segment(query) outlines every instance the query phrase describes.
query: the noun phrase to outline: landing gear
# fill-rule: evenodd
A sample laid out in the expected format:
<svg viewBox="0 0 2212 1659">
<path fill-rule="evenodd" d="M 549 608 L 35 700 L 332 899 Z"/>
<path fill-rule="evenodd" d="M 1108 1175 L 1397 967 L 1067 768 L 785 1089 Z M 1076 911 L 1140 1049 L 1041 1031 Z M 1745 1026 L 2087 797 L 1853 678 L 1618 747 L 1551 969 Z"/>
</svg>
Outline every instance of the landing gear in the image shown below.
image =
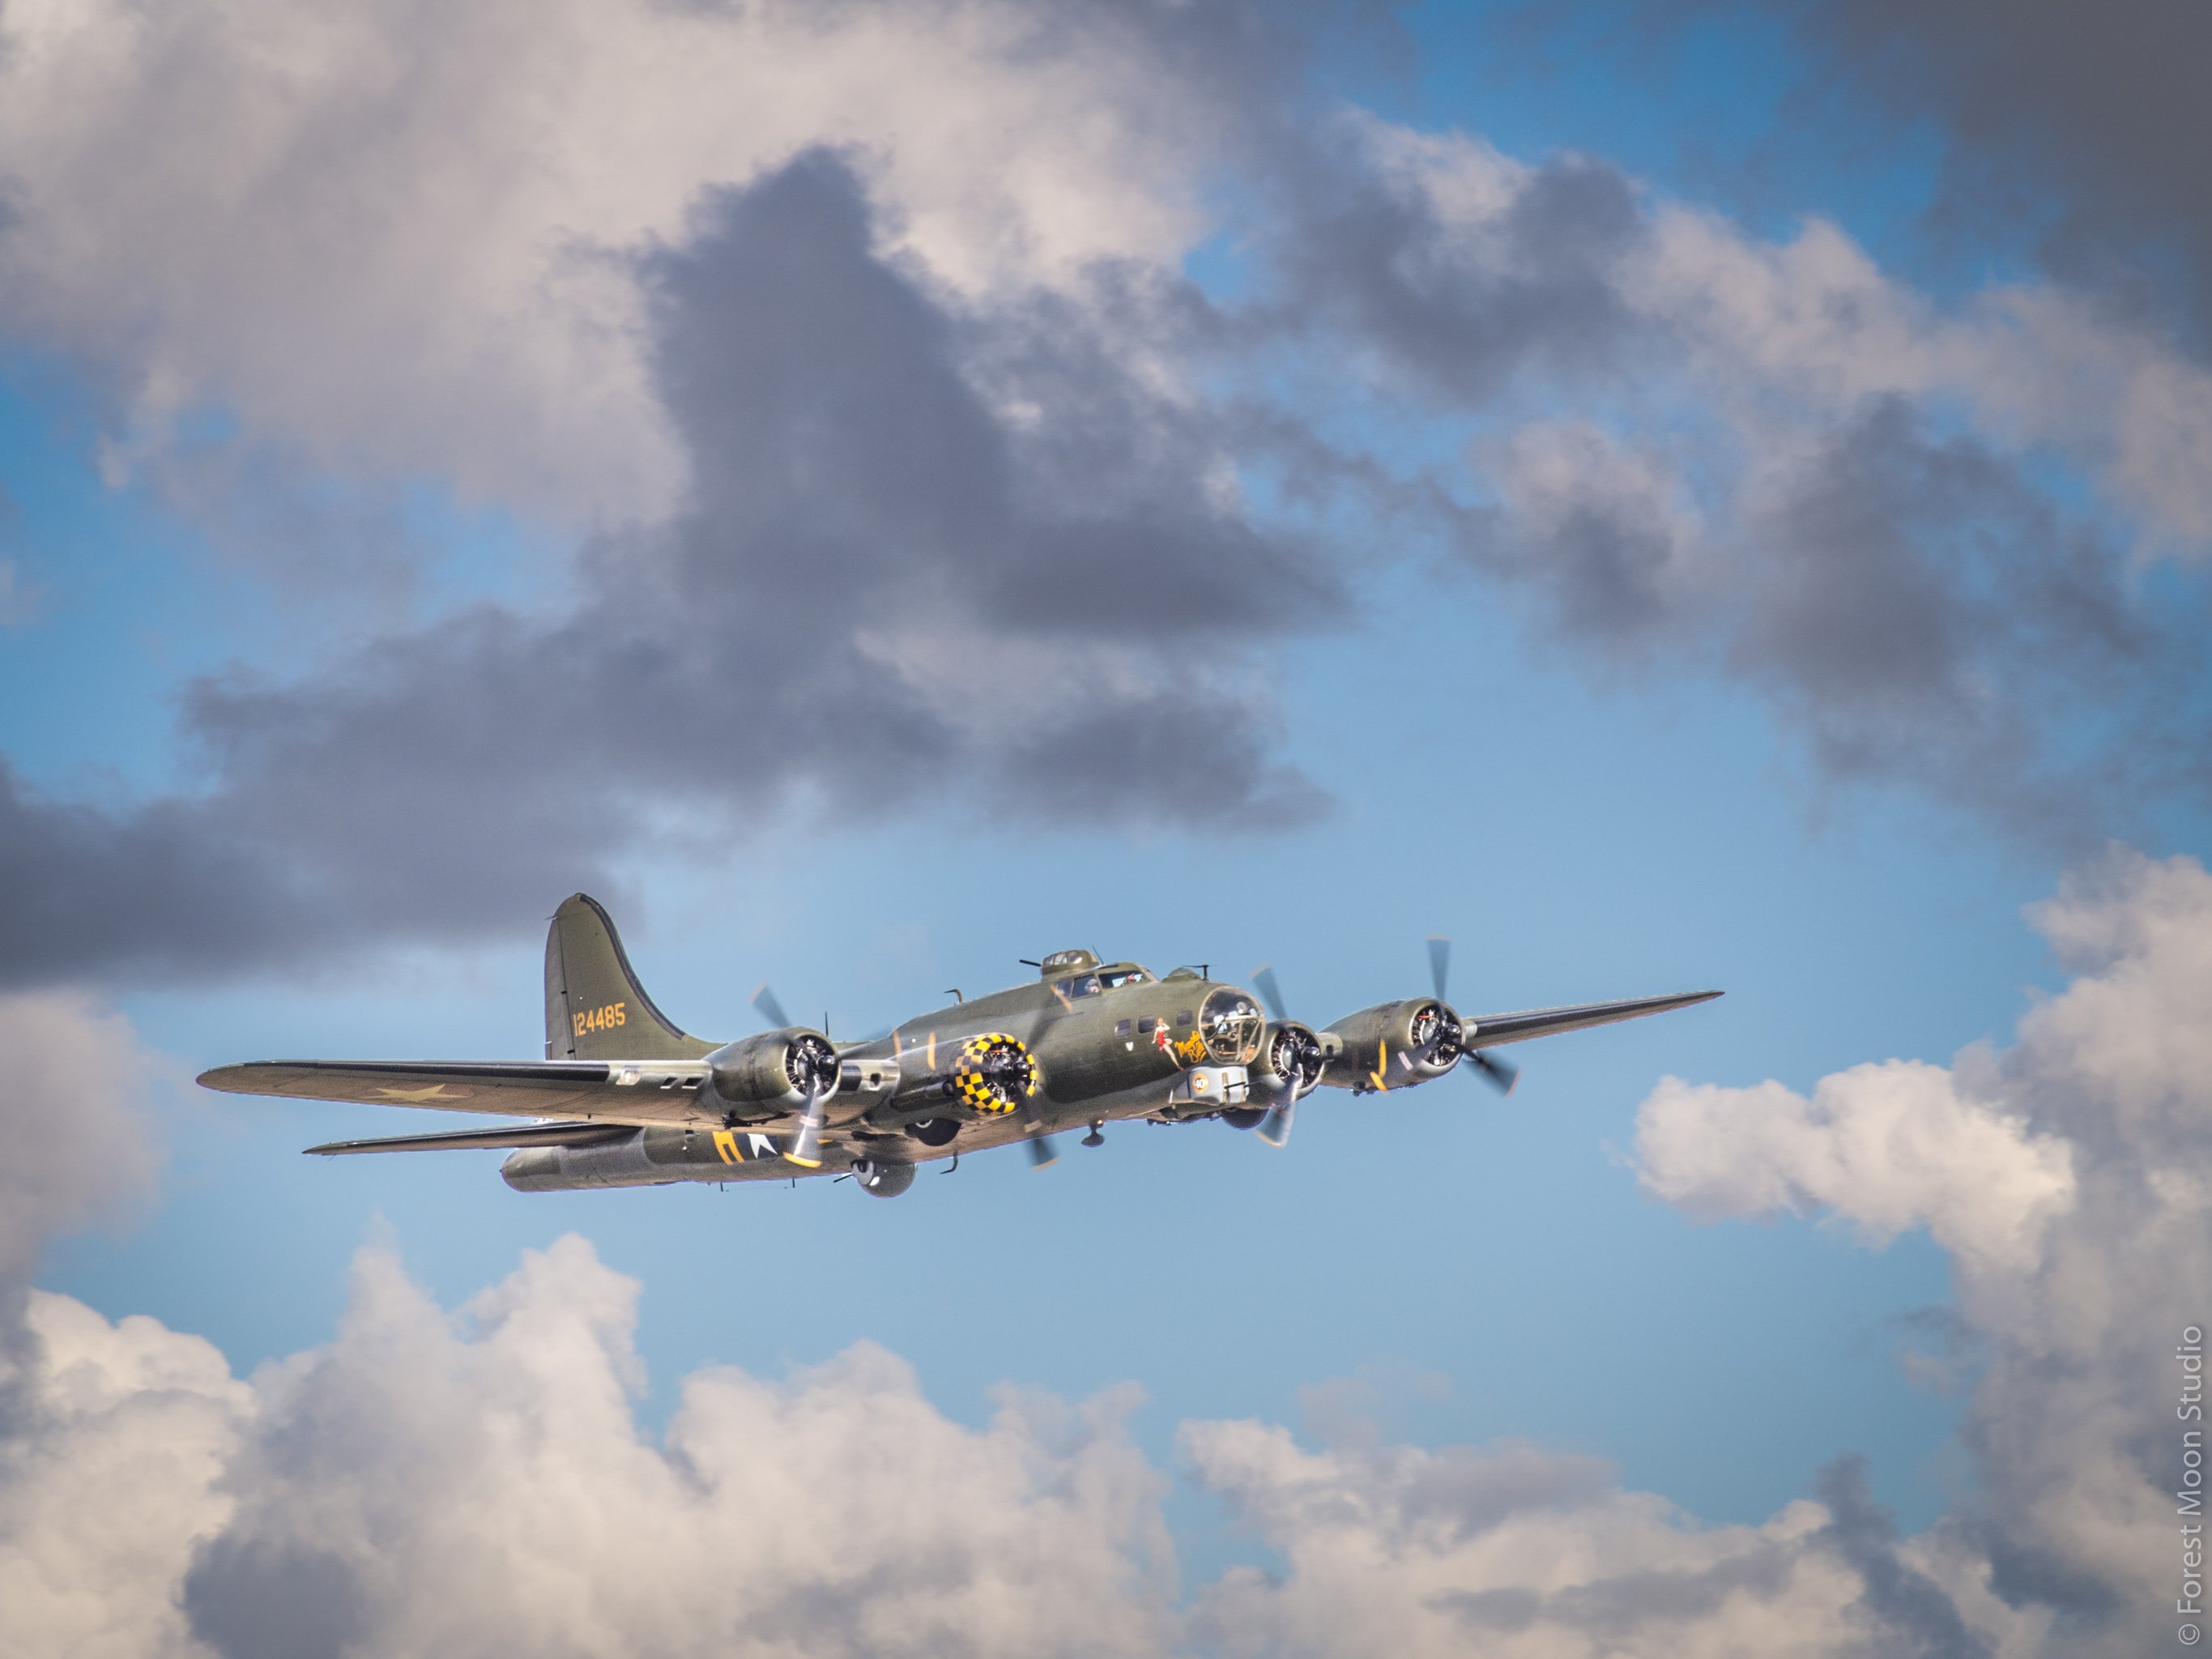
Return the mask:
<svg viewBox="0 0 2212 1659">
<path fill-rule="evenodd" d="M 1103 1121 L 1095 1121 L 1091 1125 L 1090 1131 L 1082 1139 L 1080 1144 L 1090 1148 L 1103 1145 Z"/>
</svg>

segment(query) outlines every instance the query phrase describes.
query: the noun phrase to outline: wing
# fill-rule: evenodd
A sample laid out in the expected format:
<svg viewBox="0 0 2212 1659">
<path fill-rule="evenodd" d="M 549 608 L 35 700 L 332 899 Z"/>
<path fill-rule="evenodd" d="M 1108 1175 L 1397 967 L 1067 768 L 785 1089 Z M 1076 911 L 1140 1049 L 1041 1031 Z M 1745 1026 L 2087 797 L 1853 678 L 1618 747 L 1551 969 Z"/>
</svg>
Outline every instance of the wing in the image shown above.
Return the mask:
<svg viewBox="0 0 2212 1659">
<path fill-rule="evenodd" d="M 534 1117 L 564 1115 L 602 1123 L 720 1125 L 720 1115 L 701 1107 L 696 1099 L 706 1073 L 698 1064 L 677 1061 L 345 1061 L 299 1060 L 252 1062 L 211 1069 L 197 1080 L 205 1087 L 228 1092 Z"/>
<path fill-rule="evenodd" d="M 507 1149 L 550 1145 L 575 1147 L 599 1145 L 634 1134 L 634 1127 L 624 1123 L 564 1122 L 453 1131 L 327 1143 L 304 1149 L 307 1154 L 331 1156 L 392 1152 L 491 1148 Z"/>
<path fill-rule="evenodd" d="M 1656 1014 L 1711 1000 L 1723 994 L 1719 990 L 1708 991 L 1485 1016 L 1463 1021 L 1463 1041 L 1468 1049 L 1482 1048 Z"/>
</svg>

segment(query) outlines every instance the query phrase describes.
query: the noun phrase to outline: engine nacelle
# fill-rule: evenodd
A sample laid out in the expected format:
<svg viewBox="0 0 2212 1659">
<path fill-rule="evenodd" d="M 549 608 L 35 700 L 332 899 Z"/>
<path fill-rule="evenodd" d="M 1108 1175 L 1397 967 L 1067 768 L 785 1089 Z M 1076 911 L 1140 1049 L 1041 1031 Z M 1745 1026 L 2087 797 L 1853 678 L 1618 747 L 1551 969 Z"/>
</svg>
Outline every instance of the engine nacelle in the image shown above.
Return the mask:
<svg viewBox="0 0 2212 1659">
<path fill-rule="evenodd" d="M 1255 1056 L 1247 1067 L 1249 1085 L 1253 1095 L 1275 1104 L 1308 1093 L 1321 1083 L 1327 1061 L 1323 1040 L 1306 1025 L 1291 1020 L 1269 1023 L 1264 1029 Z"/>
<path fill-rule="evenodd" d="M 1464 1051 L 1463 1024 L 1453 1008 L 1437 998 L 1419 998 L 1379 1005 L 1333 1023 L 1322 1035 L 1340 1038 L 1341 1051 L 1327 1060 L 1324 1081 L 1359 1092 L 1413 1085 L 1445 1074 L 1457 1064 Z"/>
<path fill-rule="evenodd" d="M 1008 1032 L 989 1032 L 965 1040 L 942 1087 L 945 1095 L 979 1117 L 995 1117 L 1014 1111 L 1036 1096 L 1042 1085 L 1042 1071 L 1027 1046 Z"/>
<path fill-rule="evenodd" d="M 839 1063 L 835 1050 L 824 1035 L 805 1028 L 788 1028 L 731 1042 L 706 1057 L 711 1090 L 726 1109 L 738 1116 L 768 1117 L 804 1109 L 809 1101 L 834 1092 L 839 1082 Z"/>
</svg>

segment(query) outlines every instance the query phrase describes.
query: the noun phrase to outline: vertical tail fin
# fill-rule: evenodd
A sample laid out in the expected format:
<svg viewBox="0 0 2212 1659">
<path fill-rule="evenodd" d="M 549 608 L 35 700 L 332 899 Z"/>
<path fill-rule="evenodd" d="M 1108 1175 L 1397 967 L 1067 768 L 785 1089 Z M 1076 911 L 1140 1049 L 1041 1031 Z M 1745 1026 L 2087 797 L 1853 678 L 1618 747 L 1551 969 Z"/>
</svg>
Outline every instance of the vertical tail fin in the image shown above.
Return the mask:
<svg viewBox="0 0 2212 1659">
<path fill-rule="evenodd" d="M 607 912 L 592 898 L 579 892 L 561 904 L 549 928 L 545 956 L 546 1052 L 547 1059 L 695 1059 L 711 1052 L 715 1045 L 687 1035 L 661 1013 L 640 986 Z"/>
</svg>

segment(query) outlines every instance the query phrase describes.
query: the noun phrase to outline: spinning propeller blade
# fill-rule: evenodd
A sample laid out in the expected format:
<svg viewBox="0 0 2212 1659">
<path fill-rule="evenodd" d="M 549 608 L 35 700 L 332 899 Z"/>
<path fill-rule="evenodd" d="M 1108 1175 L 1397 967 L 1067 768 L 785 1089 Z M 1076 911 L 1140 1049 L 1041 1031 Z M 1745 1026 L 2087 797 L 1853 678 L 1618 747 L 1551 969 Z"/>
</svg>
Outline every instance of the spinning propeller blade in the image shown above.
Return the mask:
<svg viewBox="0 0 2212 1659">
<path fill-rule="evenodd" d="M 1031 1167 L 1037 1169 L 1047 1167 L 1056 1160 L 1058 1153 L 1052 1136 L 1042 1134 L 1030 1136 L 1026 1142 Z"/>
<path fill-rule="evenodd" d="M 763 981 L 757 988 L 751 1000 L 751 1005 L 769 1023 L 772 1029 L 786 1029 L 793 1024 L 780 1001 L 767 982 Z"/>
<path fill-rule="evenodd" d="M 1253 972 L 1253 982 L 1273 1018 L 1279 1023 L 1287 1018 L 1277 980 L 1271 965 L 1263 965 Z"/>
<path fill-rule="evenodd" d="M 823 1125 L 826 1097 L 817 1093 L 810 1097 L 802 1115 L 799 1131 L 783 1156 L 787 1161 L 803 1168 L 814 1169 L 821 1166 L 819 1136 Z"/>
<path fill-rule="evenodd" d="M 1279 1149 L 1286 1144 L 1292 1126 L 1297 1095 L 1294 1090 L 1290 1099 L 1272 1108 L 1256 1131 L 1261 1141 Z M 1253 972 L 1252 981 L 1273 1019 L 1279 1023 L 1289 1020 L 1279 982 L 1271 964 L 1264 964 Z"/>
<path fill-rule="evenodd" d="M 1451 946 L 1449 938 L 1443 936 L 1429 936 L 1427 945 L 1435 995 L 1439 1001 L 1445 1001 L 1449 974 Z"/>
<path fill-rule="evenodd" d="M 1464 1054 L 1463 1060 L 1503 1095 L 1510 1095 L 1517 1079 L 1519 1068 L 1511 1063 L 1497 1058 L 1481 1050 L 1474 1050 Z"/>
</svg>

